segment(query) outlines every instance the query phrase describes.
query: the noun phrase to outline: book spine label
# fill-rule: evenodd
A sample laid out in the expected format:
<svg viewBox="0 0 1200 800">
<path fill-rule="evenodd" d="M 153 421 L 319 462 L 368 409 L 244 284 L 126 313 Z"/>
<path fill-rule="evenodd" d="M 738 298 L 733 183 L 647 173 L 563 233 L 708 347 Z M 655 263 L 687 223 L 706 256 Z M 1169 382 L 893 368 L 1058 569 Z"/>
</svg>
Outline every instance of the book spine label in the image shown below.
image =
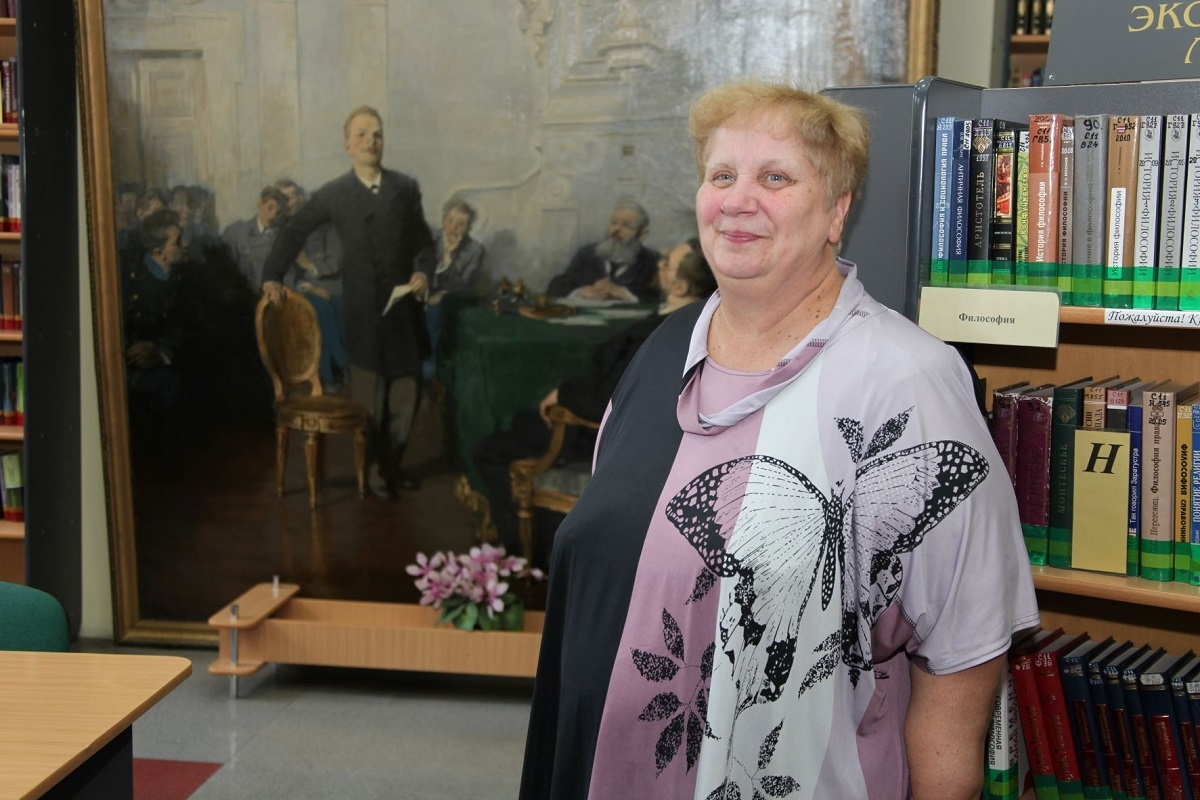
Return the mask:
<svg viewBox="0 0 1200 800">
<path fill-rule="evenodd" d="M 1134 211 L 1133 276 L 1133 308 L 1154 308 L 1156 282 L 1156 270 L 1159 200 L 1159 181 L 1161 165 L 1163 117 L 1158 115 L 1142 115 L 1138 143 L 1137 188 Z"/>
<path fill-rule="evenodd" d="M 1026 128 L 1018 131 L 1015 186 L 1016 206 L 1014 225 L 1014 285 L 1028 285 L 1029 235 L 1029 196 L 1028 187 L 1029 165 L 1029 132 Z"/>
<path fill-rule="evenodd" d="M 935 136 L 934 187 L 934 203 L 932 233 L 932 250 L 930 266 L 930 284 L 936 286 L 948 286 L 949 236 L 949 216 L 952 150 L 954 123 L 954 117 L 939 117 L 936 124 Z"/>
<path fill-rule="evenodd" d="M 967 285 L 986 285 L 990 283 L 991 268 L 989 258 L 990 253 L 991 213 L 994 191 L 993 167 L 994 159 L 994 120 L 989 117 L 974 120 L 972 135 L 972 150 L 970 170 L 970 184 L 971 188 L 967 274 Z"/>
<path fill-rule="evenodd" d="M 1017 132 L 1013 124 L 1003 120 L 995 120 L 994 136 L 993 177 L 993 196 L 989 253 L 991 264 L 991 284 L 996 285 L 1012 285 L 1014 281 L 1014 242 L 1015 236 L 1014 205 L 1016 141 Z"/>
<path fill-rule="evenodd" d="M 969 241 L 970 203 L 970 166 L 973 119 L 958 119 L 954 124 L 950 205 L 949 210 L 949 248 L 948 281 L 950 286 L 966 286 L 967 266 Z"/>
<path fill-rule="evenodd" d="M 1142 498 L 1142 524 L 1140 548 L 1141 576 L 1150 580 L 1168 581 L 1172 579 L 1172 545 L 1174 498 L 1173 483 L 1174 470 L 1175 396 L 1171 391 L 1151 391 L 1144 394 Z"/>
<path fill-rule="evenodd" d="M 1039 114 L 1030 116 L 1029 197 L 1029 285 L 1057 288 L 1058 213 L 1056 208 L 1060 195 L 1060 174 L 1059 163 L 1063 117 L 1058 114 Z"/>
<path fill-rule="evenodd" d="M 1106 220 L 1106 182 L 1108 139 L 1107 135 L 1108 115 L 1090 115 L 1075 118 L 1075 149 L 1073 211 L 1072 263 L 1074 278 L 1072 285 L 1072 302 L 1079 306 L 1100 307 L 1102 300 L 1102 281 L 1105 262 Z"/>
<path fill-rule="evenodd" d="M 1200 113 L 1191 114 L 1189 134 L 1189 147 L 1186 171 L 1185 207 L 1183 228 L 1179 296 L 1179 308 L 1185 310 L 1200 310 Z"/>
<path fill-rule="evenodd" d="M 1155 308 L 1166 310 L 1178 310 L 1179 296 L 1185 190 L 1186 186 L 1189 118 L 1187 114 L 1172 114 L 1164 117 L 1163 138 L 1164 144 L 1160 192 L 1159 229 Z"/>
<path fill-rule="evenodd" d="M 1073 124 L 1064 124 L 1061 134 L 1059 193 L 1058 204 L 1058 243 L 1056 260 L 1060 300 L 1063 305 L 1074 305 L 1073 292 L 1073 224 L 1074 164 L 1075 156 Z"/>
<path fill-rule="evenodd" d="M 1110 118 L 1108 164 L 1108 235 L 1106 265 L 1102 286 L 1103 306 L 1111 308 L 1132 308 L 1133 229 L 1134 215 L 1132 206 L 1136 193 L 1139 118 L 1131 116 L 1115 116 Z"/>
</svg>

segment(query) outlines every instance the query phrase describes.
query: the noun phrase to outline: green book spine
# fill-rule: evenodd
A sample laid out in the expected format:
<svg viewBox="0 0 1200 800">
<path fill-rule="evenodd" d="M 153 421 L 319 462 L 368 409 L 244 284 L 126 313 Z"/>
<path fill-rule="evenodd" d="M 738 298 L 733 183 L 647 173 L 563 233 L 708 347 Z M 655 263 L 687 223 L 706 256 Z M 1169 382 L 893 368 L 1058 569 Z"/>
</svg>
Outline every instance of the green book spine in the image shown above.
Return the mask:
<svg viewBox="0 0 1200 800">
<path fill-rule="evenodd" d="M 1050 494 L 1048 538 L 1048 562 L 1050 566 L 1061 568 L 1071 568 L 1072 522 L 1072 491 L 1074 480 L 1074 433 L 1081 425 L 1083 398 L 1083 384 L 1091 378 L 1055 388 L 1053 398 L 1053 420 L 1051 430 Z"/>
<path fill-rule="evenodd" d="M 1200 238 L 1200 157 L 1189 155 L 1186 173 L 1185 206 L 1179 292 L 1179 309 L 1184 310 L 1200 310 L 1200 249 L 1194 245 Z M 1189 146 L 1189 153 L 1200 154 L 1200 113 L 1191 114 Z"/>
</svg>

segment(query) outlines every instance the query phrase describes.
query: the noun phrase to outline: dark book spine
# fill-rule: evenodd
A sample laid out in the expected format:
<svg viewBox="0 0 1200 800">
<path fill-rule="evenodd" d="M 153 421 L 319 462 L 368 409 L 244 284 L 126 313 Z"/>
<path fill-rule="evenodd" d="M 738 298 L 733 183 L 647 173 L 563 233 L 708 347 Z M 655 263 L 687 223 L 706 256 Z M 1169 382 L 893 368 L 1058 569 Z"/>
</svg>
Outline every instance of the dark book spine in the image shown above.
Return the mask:
<svg viewBox="0 0 1200 800">
<path fill-rule="evenodd" d="M 1072 493 L 1074 465 L 1074 433 L 1081 425 L 1083 398 L 1083 386 L 1063 386 L 1055 389 L 1053 401 L 1053 419 L 1051 437 L 1049 527 L 1048 536 L 1048 564 L 1058 568 L 1071 568 Z"/>
<path fill-rule="evenodd" d="M 948 278 L 950 285 L 961 286 L 966 285 L 969 236 L 970 206 L 970 167 L 973 121 L 969 119 L 956 119 L 954 126 L 951 160 L 951 180 L 948 211 L 949 227 Z"/>
<path fill-rule="evenodd" d="M 1188 699 L 1185 680 L 1186 673 L 1177 673 L 1170 680 L 1170 690 L 1178 739 L 1180 743 L 1184 770 L 1190 785 L 1195 790 L 1200 790 L 1200 736 L 1197 736 L 1195 723 L 1188 705 Z"/>
<path fill-rule="evenodd" d="M 1092 709 L 1096 723 L 1100 753 L 1114 798 L 1125 798 L 1121 767 L 1103 675 L 1097 664 L 1091 664 L 1087 669 L 1088 688 L 1091 698 Z"/>
<path fill-rule="evenodd" d="M 1050 450 L 1052 398 L 1047 396 L 1022 397 L 1018 400 L 1017 469 L 1018 479 L 1017 491 L 1018 509 L 1031 564 L 1046 565 L 1048 546 Z"/>
<path fill-rule="evenodd" d="M 1125 694 L 1122 684 L 1120 670 L 1111 666 L 1105 668 L 1104 677 L 1109 711 L 1120 772 L 1125 795 L 1129 798 L 1145 798 L 1144 786 L 1136 761 L 1132 726 L 1128 717 Z"/>
<path fill-rule="evenodd" d="M 1007 392 L 997 391 L 993 393 L 992 436 L 1015 490 L 1017 485 L 1017 395 Z"/>
<path fill-rule="evenodd" d="M 972 151 L 970 167 L 970 217 L 968 247 L 967 285 L 989 285 L 991 273 L 990 257 L 991 211 L 994 205 L 994 120 L 990 118 L 980 118 L 973 121 L 972 140 Z"/>
<path fill-rule="evenodd" d="M 1017 131 L 1024 126 L 997 118 L 994 122 L 993 188 L 992 195 L 989 258 L 991 262 L 991 283 L 995 285 L 1011 285 L 1015 282 L 1014 259 L 1016 193 L 1018 189 L 1015 179 L 1015 163 L 1017 144 Z"/>
<path fill-rule="evenodd" d="M 1161 674 L 1144 675 L 1140 679 L 1139 691 L 1141 698 L 1145 725 L 1152 750 L 1150 761 L 1150 772 L 1156 773 L 1164 800 L 1188 800 L 1192 797 L 1188 777 L 1184 769 L 1184 760 L 1178 736 L 1178 730 L 1173 718 L 1174 708 L 1169 687 L 1169 678 Z"/>
<path fill-rule="evenodd" d="M 1079 762 L 1082 786 L 1086 797 L 1091 797 L 1108 785 L 1107 771 L 1104 765 L 1084 666 L 1079 657 L 1064 657 L 1059 664 L 1064 697 L 1066 701 Z"/>
<path fill-rule="evenodd" d="M 1130 490 L 1128 524 L 1127 568 L 1126 575 L 1130 577 L 1137 577 L 1140 573 L 1141 486 L 1142 478 L 1142 434 L 1143 408 L 1140 399 L 1132 400 L 1126 410 L 1130 437 Z"/>
<path fill-rule="evenodd" d="M 1122 674 L 1122 683 L 1125 694 L 1126 712 L 1132 733 L 1133 758 L 1140 776 L 1144 793 L 1147 800 L 1162 800 L 1159 781 L 1155 770 L 1154 757 L 1147 723 L 1138 686 L 1138 674 L 1131 669 Z"/>
</svg>

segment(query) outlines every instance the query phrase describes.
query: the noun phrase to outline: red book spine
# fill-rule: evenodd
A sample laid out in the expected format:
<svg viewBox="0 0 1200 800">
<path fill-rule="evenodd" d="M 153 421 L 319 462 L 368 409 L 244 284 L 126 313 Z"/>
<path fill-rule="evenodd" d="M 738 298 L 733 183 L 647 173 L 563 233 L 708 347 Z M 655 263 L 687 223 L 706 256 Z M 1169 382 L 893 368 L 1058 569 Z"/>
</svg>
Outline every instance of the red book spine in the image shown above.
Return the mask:
<svg viewBox="0 0 1200 800">
<path fill-rule="evenodd" d="M 1108 773 L 1110 785 L 1115 793 L 1123 793 L 1124 782 L 1121 770 L 1121 762 L 1118 754 L 1109 707 L 1107 703 L 1093 705 L 1100 737 L 1101 752 Z"/>
<path fill-rule="evenodd" d="M 1036 783 L 1057 783 L 1049 745 L 1047 741 L 1045 724 L 1033 666 L 1033 659 L 1028 653 L 1014 656 L 1011 667 L 1020 720 L 1025 741 L 1031 775 Z"/>
<path fill-rule="evenodd" d="M 1070 704 L 1070 711 L 1075 721 L 1075 728 L 1079 734 L 1079 760 L 1082 773 L 1082 779 L 1084 787 L 1097 787 L 1101 786 L 1099 762 L 1101 757 L 1096 741 L 1092 737 L 1092 733 L 1088 715 L 1088 705 L 1086 700 L 1072 700 Z"/>
<path fill-rule="evenodd" d="M 1170 716 L 1154 714 L 1148 717 L 1149 732 L 1153 739 L 1154 751 L 1158 759 L 1158 778 L 1161 785 L 1163 800 L 1190 800 L 1185 797 L 1182 776 L 1182 766 L 1177 758 L 1172 735 L 1173 722 Z M 1154 770 L 1153 758 L 1149 769 Z"/>
<path fill-rule="evenodd" d="M 1078 784 L 1081 780 L 1079 764 L 1070 727 L 1067 705 L 1063 692 L 1059 664 L 1059 651 L 1068 652 L 1082 643 L 1086 636 L 1081 636 L 1051 652 L 1037 652 L 1033 656 L 1034 675 L 1042 710 L 1055 776 L 1059 784 Z"/>
<path fill-rule="evenodd" d="M 1134 753 L 1134 745 L 1128 734 L 1128 723 L 1125 708 L 1114 707 L 1112 710 L 1114 727 L 1117 735 L 1117 743 L 1122 781 L 1126 788 L 1126 793 L 1132 797 L 1144 797 L 1136 789 L 1139 785 L 1139 772 Z"/>
</svg>

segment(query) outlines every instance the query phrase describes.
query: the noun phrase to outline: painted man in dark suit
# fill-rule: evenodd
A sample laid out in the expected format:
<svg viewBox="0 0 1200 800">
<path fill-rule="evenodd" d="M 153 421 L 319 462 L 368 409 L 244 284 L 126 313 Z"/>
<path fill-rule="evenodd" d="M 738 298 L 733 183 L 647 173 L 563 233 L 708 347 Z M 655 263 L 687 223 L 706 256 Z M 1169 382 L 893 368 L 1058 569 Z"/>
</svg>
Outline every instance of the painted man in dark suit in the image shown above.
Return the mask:
<svg viewBox="0 0 1200 800">
<path fill-rule="evenodd" d="M 284 297 L 282 281 L 312 232 L 324 223 L 332 223 L 343 246 L 343 316 L 350 367 L 351 395 L 371 411 L 373 459 L 369 477 L 371 491 L 381 497 L 390 496 L 394 487 L 418 489 L 419 481 L 399 469 L 421 393 L 421 365 L 430 352 L 420 299 L 428 292 L 432 238 L 424 217 L 418 183 L 412 177 L 381 167 L 384 141 L 381 116 L 375 109 L 364 105 L 351 113 L 344 126 L 344 147 L 352 163 L 352 170 L 324 185 L 282 228 L 264 267 L 263 293 L 277 303 Z M 385 316 L 383 312 L 396 286 L 412 289 Z"/>
<path fill-rule="evenodd" d="M 623 201 L 614 208 L 605 239 L 580 248 L 564 271 L 551 280 L 546 293 L 552 296 L 596 300 L 615 300 L 656 302 L 658 294 L 656 279 L 658 254 L 642 245 L 649 228 L 648 214 L 640 205 L 631 201 Z"/>
</svg>

